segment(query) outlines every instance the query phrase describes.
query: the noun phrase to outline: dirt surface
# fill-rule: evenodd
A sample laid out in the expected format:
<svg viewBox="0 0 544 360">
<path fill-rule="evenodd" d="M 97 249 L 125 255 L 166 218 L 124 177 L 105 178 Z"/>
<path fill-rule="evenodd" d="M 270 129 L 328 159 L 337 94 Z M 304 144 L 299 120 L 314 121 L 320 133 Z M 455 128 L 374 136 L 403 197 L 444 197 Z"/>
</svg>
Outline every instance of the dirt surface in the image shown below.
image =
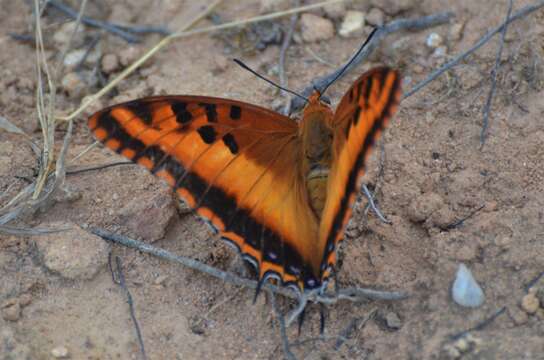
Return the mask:
<svg viewBox="0 0 544 360">
<path fill-rule="evenodd" d="M 544 281 L 536 282 L 530 296 L 541 299 L 540 307 L 520 306 L 528 291 L 527 286 L 544 268 L 544 22 L 544 9 L 510 26 L 503 53 L 485 146 L 480 150 L 482 115 L 498 44 L 498 36 L 470 58 L 403 102 L 383 140 L 383 152 L 373 156 L 365 179 L 392 225 L 384 224 L 365 210 L 366 198 L 359 201 L 342 248 L 338 284 L 410 292 L 411 298 L 398 302 L 339 303 L 326 309 L 325 339 L 319 340 L 319 307 L 309 306 L 300 337 L 295 325 L 287 330 L 296 356 L 301 359 L 544 359 Z M 210 233 L 196 217 L 179 209 L 167 186 L 136 166 L 126 165 L 67 176 L 63 190 L 48 207 L 12 225 L 46 227 L 61 223 L 79 227 L 58 235 L 61 243 L 69 233 L 78 241 L 61 247 L 50 237 L 38 247 L 41 237 L 0 236 L 0 359 L 46 359 L 65 356 L 74 359 L 140 359 L 138 343 L 123 290 L 113 282 L 102 247 L 82 242 L 88 235 L 79 233 L 91 225 L 142 239 L 169 250 L 233 272 L 244 272 L 236 254 L 223 244 L 209 239 Z M 119 246 L 111 246 L 111 253 L 120 256 L 149 359 L 273 359 L 282 357 L 280 331 L 265 295 L 252 305 L 253 291 L 233 286 L 181 266 Z M 174 41 L 76 120 L 68 159 L 72 159 L 93 141 L 86 126 L 86 116 L 105 105 L 152 94 L 197 94 L 238 99 L 278 110 L 285 100 L 272 88 L 228 60 L 237 56 L 265 75 L 276 78 L 280 46 L 266 35 L 289 26 L 288 18 L 215 36 L 207 34 Z M 400 33 L 389 36 L 369 60 L 328 90 L 334 103 L 360 73 L 380 63 L 401 69 L 407 90 L 457 53 L 464 51 L 506 16 L 507 3 L 492 1 L 376 1 L 349 3 L 347 7 L 390 20 L 449 10 L 457 15 L 452 23 L 416 33 Z M 0 0 L 0 115 L 18 125 L 39 144 L 41 140 L 35 107 L 36 80 L 33 44 L 8 37 L 9 32 L 31 34 L 31 8 L 23 1 Z M 150 34 L 139 44 L 133 45 L 104 32 L 82 68 L 64 69 L 56 109 L 65 114 L 78 106 L 82 98 L 97 91 L 101 81 L 111 78 L 161 38 Z M 335 31 L 329 38 L 306 43 L 299 27 L 287 54 L 286 68 L 289 88 L 300 89 L 345 61 L 359 47 L 369 28 L 348 39 L 337 35 L 346 11 L 341 8 L 338 13 L 312 12 L 334 23 Z M 104 0 L 89 2 L 86 15 L 124 23 L 165 25 L 175 30 L 202 11 L 202 5 L 187 1 L 123 1 Z M 0 201 L 4 204 L 34 178 L 39 162 L 21 136 L 0 130 Z M 450 287 L 460 262 L 467 265 L 485 292 L 485 303 L 477 309 L 461 308 L 451 300 Z M 270 1 L 225 2 L 201 26 L 259 15 Z M 44 17 L 44 36 L 49 60 L 56 63 L 66 38 L 65 17 L 49 10 Z M 122 158 L 99 146 L 72 164 L 76 166 L 105 164 Z M 87 49 L 98 30 L 86 27 L 75 37 L 71 50 Z M 458 340 L 450 336 L 476 325 L 504 307 L 505 311 L 488 325 Z M 432 31 L 440 35 L 444 47 L 436 50 L 424 44 Z M 59 145 L 67 128 L 62 123 L 56 133 Z M 347 337 L 338 350 L 334 347 L 341 333 Z M 454 228 L 447 226 L 473 213 L 471 217 Z M 516 0 L 514 11 L 532 2 Z M 356 321 L 350 332 L 343 331 Z"/>
</svg>

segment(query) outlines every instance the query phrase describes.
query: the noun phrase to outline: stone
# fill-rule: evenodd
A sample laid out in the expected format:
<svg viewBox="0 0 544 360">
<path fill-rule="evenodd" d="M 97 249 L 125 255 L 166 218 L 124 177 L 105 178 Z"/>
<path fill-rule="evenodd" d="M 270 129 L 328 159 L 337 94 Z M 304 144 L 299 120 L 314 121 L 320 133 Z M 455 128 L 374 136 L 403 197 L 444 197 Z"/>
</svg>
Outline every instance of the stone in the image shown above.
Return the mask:
<svg viewBox="0 0 544 360">
<path fill-rule="evenodd" d="M 437 33 L 433 32 L 431 33 L 430 33 L 426 39 L 425 43 L 429 48 L 433 48 L 433 49 L 437 48 L 443 44 L 443 39 L 441 35 Z"/>
<path fill-rule="evenodd" d="M 29 305 L 32 301 L 32 295 L 28 293 L 23 293 L 25 294 L 21 294 L 18 299 L 18 303 L 19 303 L 21 307 L 25 307 Z"/>
<path fill-rule="evenodd" d="M 7 321 L 11 321 L 14 322 L 20 319 L 21 313 L 21 308 L 20 303 L 16 302 L 7 306 L 2 309 L 2 318 Z"/>
<path fill-rule="evenodd" d="M 64 50 L 67 45 L 69 41 L 72 41 L 71 46 L 74 47 L 79 47 L 85 43 L 85 34 L 86 30 L 84 25 L 80 23 L 77 27 L 77 31 L 73 37 L 73 35 L 76 28 L 76 22 L 72 21 L 64 24 L 53 34 L 53 40 L 56 46 L 60 50 Z"/>
<path fill-rule="evenodd" d="M 80 97 L 86 91 L 87 85 L 82 77 L 76 72 L 70 72 L 65 74 L 61 80 L 61 85 L 63 89 L 67 92 L 70 97 Z"/>
<path fill-rule="evenodd" d="M 164 237 L 167 227 L 171 220 L 176 214 L 176 206 L 170 189 L 165 187 L 158 191 L 148 193 L 141 197 L 135 198 L 120 209 L 118 217 L 118 223 L 129 230 L 130 235 L 135 237 L 144 239 L 149 242 L 154 242 Z"/>
<path fill-rule="evenodd" d="M 101 61 L 101 67 L 103 72 L 107 74 L 113 73 L 114 72 L 119 69 L 119 60 L 116 54 L 111 53 L 109 54 L 104 55 Z"/>
<path fill-rule="evenodd" d="M 452 287 L 452 298 L 460 306 L 473 308 L 481 306 L 485 300 L 484 294 L 481 288 L 474 278 L 471 272 L 464 264 L 460 264 Z"/>
<path fill-rule="evenodd" d="M 346 12 L 346 6 L 344 2 L 337 2 L 339 3 L 335 3 L 328 5 L 324 6 L 323 9 L 327 17 L 334 20 L 338 20 L 344 17 L 344 16 Z"/>
<path fill-rule="evenodd" d="M 68 349 L 64 346 L 60 346 L 53 348 L 51 351 L 51 355 L 55 358 L 60 359 L 67 358 L 69 357 L 69 353 Z"/>
<path fill-rule="evenodd" d="M 346 12 L 346 14 L 341 24 L 338 32 L 340 36 L 345 37 L 358 37 L 362 35 L 364 30 L 365 22 L 365 13 L 358 11 L 351 10 Z"/>
<path fill-rule="evenodd" d="M 444 202 L 441 196 L 432 192 L 422 194 L 422 195 L 413 199 L 407 209 L 408 213 L 407 214 L 409 219 L 414 222 L 422 222 L 431 216 L 434 212 L 443 207 Z"/>
<path fill-rule="evenodd" d="M 125 67 L 132 64 L 133 63 L 138 59 L 141 53 L 139 48 L 135 46 L 128 46 L 119 52 L 119 61 L 121 65 Z"/>
<path fill-rule="evenodd" d="M 315 42 L 329 39 L 334 36 L 334 27 L 333 23 L 329 20 L 319 16 L 309 13 L 305 13 L 300 17 L 301 35 L 303 41 L 308 42 Z"/>
<path fill-rule="evenodd" d="M 377 7 L 381 9 L 388 14 L 392 15 L 396 15 L 402 12 L 408 11 L 414 8 L 419 2 L 416 0 L 370 0 L 369 5 L 373 7 Z"/>
<path fill-rule="evenodd" d="M 63 61 L 64 66 L 68 69 L 72 69 L 81 64 L 84 60 L 87 51 L 84 49 L 76 49 L 67 53 Z"/>
<path fill-rule="evenodd" d="M 450 27 L 449 34 L 449 39 L 453 41 L 457 41 L 461 39 L 463 34 L 464 26 L 466 24 L 462 23 L 455 23 Z"/>
<path fill-rule="evenodd" d="M 385 316 L 385 321 L 388 328 L 396 330 L 400 329 L 402 325 L 402 322 L 398 315 L 394 312 L 388 312 Z"/>
<path fill-rule="evenodd" d="M 377 8 L 372 8 L 368 13 L 366 16 L 366 22 L 371 25 L 376 26 L 381 26 L 384 24 L 385 20 L 385 15 L 381 9 Z"/>
<path fill-rule="evenodd" d="M 68 230 L 33 237 L 44 266 L 49 270 L 67 279 L 78 280 L 87 280 L 92 279 L 107 262 L 110 249 L 110 245 L 105 241 L 97 236 L 85 231 L 75 224 L 70 223 L 59 222 L 48 224 L 47 227 L 53 229 L 66 229 Z"/>
<path fill-rule="evenodd" d="M 444 206 L 439 209 L 431 214 L 430 218 L 429 218 L 432 225 L 441 229 L 446 229 L 456 221 L 456 215 L 448 206 Z"/>
<path fill-rule="evenodd" d="M 528 320 L 528 316 L 526 312 L 523 311 L 517 307 L 513 308 L 508 308 L 508 313 L 514 324 L 518 326 L 526 324 Z"/>
<path fill-rule="evenodd" d="M 291 5 L 291 1 L 289 0 L 261 0 L 260 3 L 260 13 L 262 14 L 288 10 Z"/>
<path fill-rule="evenodd" d="M 530 292 L 527 294 L 522 298 L 521 305 L 522 310 L 531 315 L 536 313 L 540 306 L 539 300 L 533 292 Z"/>
</svg>

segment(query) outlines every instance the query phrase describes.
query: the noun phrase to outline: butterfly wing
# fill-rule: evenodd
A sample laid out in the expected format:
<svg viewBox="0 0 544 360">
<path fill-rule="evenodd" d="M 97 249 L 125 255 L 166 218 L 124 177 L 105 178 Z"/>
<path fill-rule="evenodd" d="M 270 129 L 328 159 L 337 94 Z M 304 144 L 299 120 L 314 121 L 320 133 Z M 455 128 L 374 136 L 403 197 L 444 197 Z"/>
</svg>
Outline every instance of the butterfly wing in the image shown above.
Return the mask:
<svg viewBox="0 0 544 360">
<path fill-rule="evenodd" d="M 301 150 L 297 124 L 294 120 L 266 109 L 240 102 L 218 98 L 191 96 L 165 96 L 145 98 L 113 106 L 98 112 L 89 119 L 88 125 L 96 137 L 108 147 L 141 165 L 168 182 L 185 202 L 228 242 L 235 245 L 245 258 L 258 268 L 260 281 L 273 277 L 281 279 L 285 285 L 293 285 L 301 290 L 319 286 L 319 280 L 309 266 L 308 242 L 317 239 L 318 224 L 309 207 L 300 170 Z"/>
<path fill-rule="evenodd" d="M 375 142 L 380 136 L 382 131 L 396 111 L 401 97 L 401 81 L 399 72 L 384 67 L 380 67 L 365 73 L 354 83 L 341 100 L 332 121 L 333 135 L 333 159 L 329 175 L 327 190 L 327 197 L 323 212 L 319 229 L 319 245 L 323 252 L 321 267 L 321 279 L 329 278 L 331 268 L 336 262 L 336 252 L 337 244 L 342 240 L 345 227 L 351 216 L 353 205 L 360 187 L 360 180 L 365 170 L 365 163 Z"/>
</svg>

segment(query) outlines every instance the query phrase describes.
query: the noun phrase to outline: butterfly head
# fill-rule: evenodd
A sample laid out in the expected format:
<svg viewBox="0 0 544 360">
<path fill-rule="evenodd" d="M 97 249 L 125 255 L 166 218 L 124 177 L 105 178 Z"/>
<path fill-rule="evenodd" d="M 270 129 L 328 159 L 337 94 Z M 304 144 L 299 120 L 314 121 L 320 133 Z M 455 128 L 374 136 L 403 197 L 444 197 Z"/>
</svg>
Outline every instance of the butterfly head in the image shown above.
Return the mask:
<svg viewBox="0 0 544 360">
<path fill-rule="evenodd" d="M 321 94 L 318 90 L 315 90 L 312 95 L 308 99 L 308 103 L 304 109 L 303 116 L 306 117 L 319 113 L 326 115 L 330 114 L 332 117 L 333 111 L 331 105 L 330 98 Z"/>
</svg>

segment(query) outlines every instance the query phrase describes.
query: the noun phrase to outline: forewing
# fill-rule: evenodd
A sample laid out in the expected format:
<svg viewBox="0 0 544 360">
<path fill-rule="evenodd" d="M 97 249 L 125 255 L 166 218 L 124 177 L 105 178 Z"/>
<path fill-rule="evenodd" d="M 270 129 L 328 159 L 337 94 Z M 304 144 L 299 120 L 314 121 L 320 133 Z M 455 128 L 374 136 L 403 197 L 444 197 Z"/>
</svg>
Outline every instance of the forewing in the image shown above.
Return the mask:
<svg viewBox="0 0 544 360">
<path fill-rule="evenodd" d="M 141 165 L 168 182 L 186 203 L 226 240 L 237 247 L 245 259 L 256 265 L 261 280 L 270 277 L 280 278 L 284 283 L 302 289 L 319 285 L 318 277 L 310 269 L 307 243 L 317 238 L 318 225 L 308 205 L 300 168 L 301 151 L 297 123 L 288 117 L 250 104 L 218 98 L 187 96 L 166 96 L 145 98 L 107 108 L 93 115 L 89 120 L 89 127 L 98 139 L 108 147 Z"/>
<path fill-rule="evenodd" d="M 329 174 L 327 190 L 327 197 L 319 228 L 319 245 L 323 252 L 321 267 L 321 279 L 326 279 L 330 274 L 330 270 L 336 262 L 336 249 L 339 242 L 343 239 L 344 229 L 352 214 L 352 207 L 360 187 L 360 180 L 365 170 L 365 163 L 375 143 L 380 136 L 382 131 L 396 111 L 401 98 L 401 78 L 398 72 L 385 67 L 380 67 L 363 74 L 352 86 L 340 101 L 335 114 L 332 125 L 334 133 L 333 146 L 333 161 Z"/>
</svg>

